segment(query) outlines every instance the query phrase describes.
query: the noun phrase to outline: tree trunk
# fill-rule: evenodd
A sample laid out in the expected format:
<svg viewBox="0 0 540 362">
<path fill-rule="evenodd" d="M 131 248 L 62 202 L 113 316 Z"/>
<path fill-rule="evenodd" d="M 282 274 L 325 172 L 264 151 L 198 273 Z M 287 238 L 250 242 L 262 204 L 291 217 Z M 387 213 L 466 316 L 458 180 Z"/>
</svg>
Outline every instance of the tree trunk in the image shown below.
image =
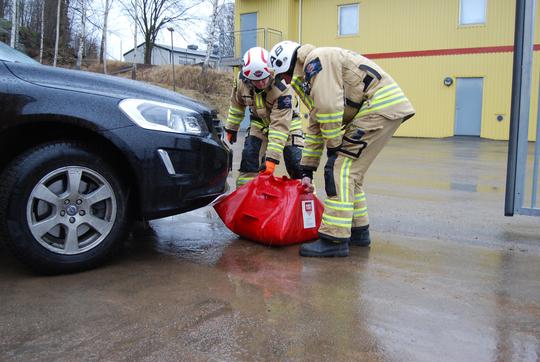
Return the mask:
<svg viewBox="0 0 540 362">
<path fill-rule="evenodd" d="M 53 66 L 55 67 L 57 66 L 58 50 L 59 46 L 60 30 L 60 25 L 61 5 L 61 0 L 58 0 L 57 11 L 56 33 L 55 46 L 54 55 Z"/>
<path fill-rule="evenodd" d="M 154 44 L 151 39 L 149 35 L 148 34 L 145 38 L 145 42 L 144 59 L 144 64 L 146 64 L 150 65 L 152 60 L 152 52 Z"/>
<path fill-rule="evenodd" d="M 10 47 L 15 48 L 17 44 L 18 24 L 18 0 L 13 0 L 12 17 L 11 37 L 10 42 Z"/>
<path fill-rule="evenodd" d="M 203 65 L 203 69 L 205 72 L 209 65 L 210 57 L 213 51 L 213 47 L 215 40 L 216 26 L 219 8 L 219 0 L 212 0 L 213 9 L 210 27 L 210 31 L 209 38 L 207 44 L 207 49 L 205 59 Z"/>
<path fill-rule="evenodd" d="M 0 18 L 4 18 L 5 13 L 6 1 L 4 0 L 0 0 Z"/>
<path fill-rule="evenodd" d="M 106 0 L 104 14 L 103 26 L 101 43 L 100 50 L 100 64 L 104 64 L 104 72 L 106 75 L 107 71 L 106 67 L 107 51 L 107 38 L 108 16 L 110 8 L 110 1 L 112 0 Z"/>
<path fill-rule="evenodd" d="M 137 36 L 138 16 L 138 0 L 134 0 L 134 31 L 134 41 L 133 56 L 132 77 L 133 80 L 136 80 L 137 76 Z"/>
<path fill-rule="evenodd" d="M 39 60 L 41 64 L 43 64 L 43 60 L 44 40 L 44 34 L 45 14 L 45 0 L 43 0 L 42 6 L 41 19 L 41 25 L 40 44 L 40 51 Z"/>
<path fill-rule="evenodd" d="M 76 68 L 80 70 L 81 68 L 82 61 L 85 41 L 85 35 L 86 13 L 86 5 L 85 0 L 81 0 L 81 28 L 79 36 L 79 44 L 77 57 Z"/>
</svg>

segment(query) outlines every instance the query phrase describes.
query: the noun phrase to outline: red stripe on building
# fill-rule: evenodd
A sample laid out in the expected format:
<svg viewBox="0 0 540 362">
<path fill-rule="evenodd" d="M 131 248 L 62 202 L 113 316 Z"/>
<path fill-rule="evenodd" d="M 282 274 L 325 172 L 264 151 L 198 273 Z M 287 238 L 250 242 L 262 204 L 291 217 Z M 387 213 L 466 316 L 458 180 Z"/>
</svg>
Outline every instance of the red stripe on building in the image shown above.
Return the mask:
<svg viewBox="0 0 540 362">
<path fill-rule="evenodd" d="M 414 51 L 382 53 L 364 54 L 365 57 L 372 59 L 394 58 L 415 57 L 435 56 L 454 55 L 476 54 L 495 53 L 513 52 L 513 46 L 493 46 L 491 47 L 461 48 Z M 536 51 L 540 51 L 540 44 L 535 44 L 532 48 Z"/>
</svg>

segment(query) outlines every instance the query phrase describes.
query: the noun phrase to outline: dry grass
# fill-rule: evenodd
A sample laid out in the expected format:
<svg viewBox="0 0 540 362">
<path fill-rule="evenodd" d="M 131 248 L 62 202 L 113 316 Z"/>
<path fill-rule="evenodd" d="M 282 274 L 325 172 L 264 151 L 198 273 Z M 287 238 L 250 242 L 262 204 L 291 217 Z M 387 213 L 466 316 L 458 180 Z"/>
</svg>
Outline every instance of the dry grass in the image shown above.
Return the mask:
<svg viewBox="0 0 540 362">
<path fill-rule="evenodd" d="M 189 66 L 175 65 L 175 75 L 176 91 L 184 95 L 205 103 L 218 110 L 221 118 L 225 117 L 228 111 L 229 99 L 233 82 L 233 72 L 219 71 L 212 69 L 202 72 L 201 67 L 195 66 Z M 172 72 L 172 65 L 164 65 L 162 66 L 139 66 L 137 73 L 137 80 L 147 82 L 171 90 L 173 89 Z M 127 63 L 115 61 L 108 62 L 108 73 L 113 74 L 120 70 L 130 68 L 132 63 Z M 85 70 L 102 73 L 102 65 L 94 64 L 84 68 Z M 115 74 L 122 77 L 131 78 L 131 71 Z"/>
</svg>

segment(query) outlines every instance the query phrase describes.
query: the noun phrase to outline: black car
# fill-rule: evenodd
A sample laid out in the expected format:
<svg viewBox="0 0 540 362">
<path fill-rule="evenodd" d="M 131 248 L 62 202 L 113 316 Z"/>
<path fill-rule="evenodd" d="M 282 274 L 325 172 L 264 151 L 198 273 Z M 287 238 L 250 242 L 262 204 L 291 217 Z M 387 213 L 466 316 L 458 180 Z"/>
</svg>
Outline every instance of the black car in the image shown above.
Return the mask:
<svg viewBox="0 0 540 362">
<path fill-rule="evenodd" d="M 0 236 L 19 259 L 41 272 L 64 272 L 86 269 L 99 264 L 119 249 L 129 222 L 134 219 L 150 220 L 192 210 L 206 205 L 225 191 L 231 153 L 223 142 L 216 113 L 206 106 L 191 99 L 158 87 L 121 78 L 44 66 L 0 42 Z"/>
</svg>

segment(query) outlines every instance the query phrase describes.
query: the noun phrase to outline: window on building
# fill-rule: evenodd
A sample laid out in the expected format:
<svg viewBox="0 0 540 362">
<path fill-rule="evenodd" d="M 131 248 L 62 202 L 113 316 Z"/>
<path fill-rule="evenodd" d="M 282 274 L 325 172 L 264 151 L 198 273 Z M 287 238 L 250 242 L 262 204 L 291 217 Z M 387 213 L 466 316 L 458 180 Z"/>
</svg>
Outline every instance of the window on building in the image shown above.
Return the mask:
<svg viewBox="0 0 540 362">
<path fill-rule="evenodd" d="M 354 35 L 359 33 L 359 4 L 351 4 L 349 5 L 342 5 L 338 7 L 338 33 L 340 36 L 347 35 Z"/>
<path fill-rule="evenodd" d="M 460 0 L 460 25 L 485 24 L 486 20 L 486 10 L 487 0 Z"/>
</svg>

